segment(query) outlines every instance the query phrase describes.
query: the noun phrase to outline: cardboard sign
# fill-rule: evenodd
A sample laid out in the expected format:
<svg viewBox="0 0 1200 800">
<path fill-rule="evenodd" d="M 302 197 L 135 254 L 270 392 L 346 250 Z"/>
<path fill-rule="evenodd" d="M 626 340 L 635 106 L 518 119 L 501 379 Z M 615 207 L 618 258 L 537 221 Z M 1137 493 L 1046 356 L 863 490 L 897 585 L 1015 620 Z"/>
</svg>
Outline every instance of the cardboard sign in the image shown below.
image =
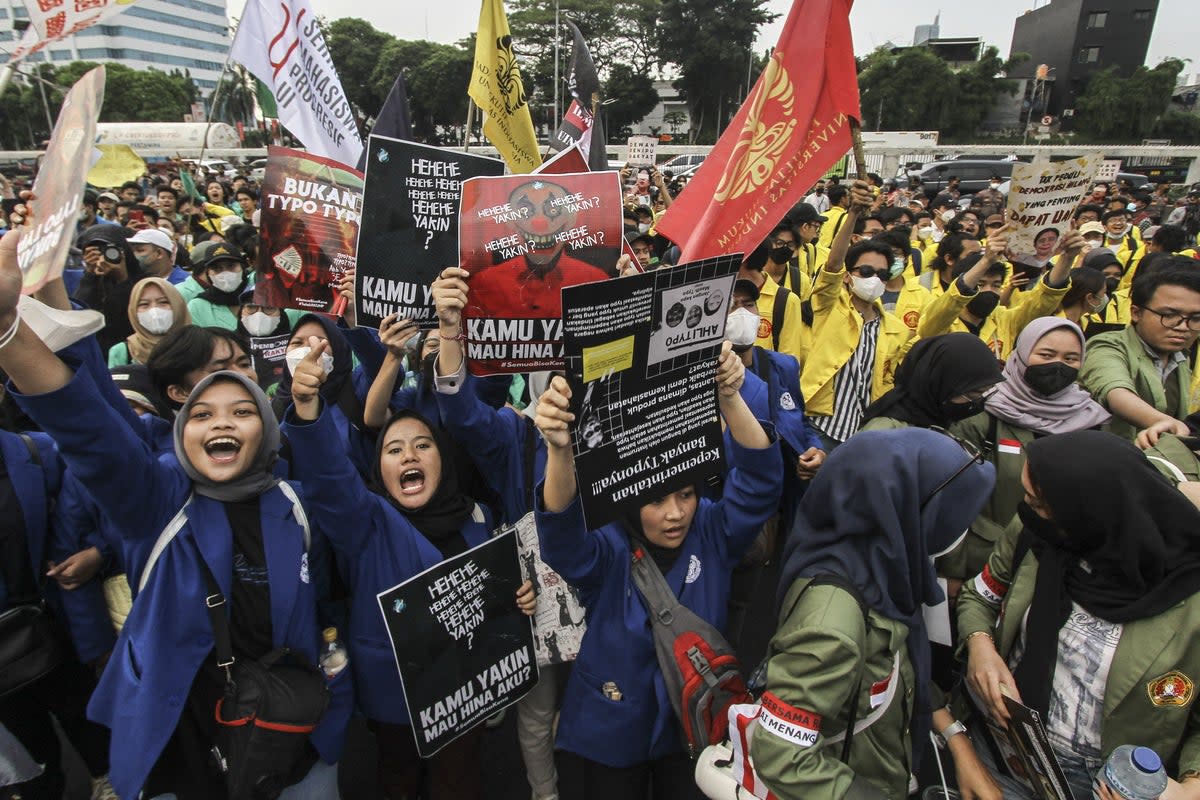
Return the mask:
<svg viewBox="0 0 1200 800">
<path fill-rule="evenodd" d="M 523 578 L 532 582 L 538 598 L 534 620 L 537 663 L 541 666 L 572 661 L 577 657 L 586 629 L 585 612 L 576 589 L 570 585 L 541 559 L 539 542 L 533 513 L 529 512 L 510 528 L 516 532 Z"/>
<path fill-rule="evenodd" d="M 715 383 L 716 359 L 721 347 L 732 288 L 742 255 L 731 254 L 588 286 L 563 290 L 564 351 L 575 421 L 571 433 L 578 485 L 588 529 L 595 529 L 643 506 L 649 498 L 702 482 L 722 471 L 722 434 Z"/>
<path fill-rule="evenodd" d="M 627 163 L 636 167 L 655 165 L 658 138 L 651 136 L 630 136 L 627 141 Z"/>
<path fill-rule="evenodd" d="M 430 285 L 443 267 L 458 264 L 458 218 L 463 180 L 477 176 L 504 174 L 503 161 L 380 136 L 369 136 L 362 226 L 359 234 L 356 282 L 357 323 L 378 329 L 382 319 L 397 311 L 424 329 L 437 328 L 437 319 L 430 295 Z"/>
<path fill-rule="evenodd" d="M 618 175 L 614 172 L 549 175 L 522 175 L 472 179 L 464 182 L 459 232 L 460 264 L 470 272 L 470 291 L 464 317 L 469 369 L 477 375 L 523 372 L 562 368 L 561 292 L 565 287 L 605 280 L 614 274 L 622 243 L 621 199 Z"/>
<path fill-rule="evenodd" d="M 87 175 L 93 163 L 97 121 L 103 102 L 106 77 L 105 67 L 99 66 L 84 74 L 67 93 L 33 186 L 34 197 L 29 203 L 29 218 L 33 225 L 25 230 L 18 243 L 18 262 L 23 275 L 22 294 L 32 294 L 50 281 L 61 276 L 76 230 Z"/>
<path fill-rule="evenodd" d="M 1087 156 L 1062 162 L 1036 162 L 1032 164 L 1014 164 L 1012 182 L 1007 204 L 1017 228 L 1010 238 L 1010 248 L 1018 262 L 1042 265 L 1053 255 L 1060 239 L 1070 228 L 1072 214 L 1093 183 L 1100 161 L 1096 158 Z"/>
<path fill-rule="evenodd" d="M 260 246 L 258 252 L 258 275 L 254 296 L 256 304 L 330 314 L 338 297 L 336 288 L 347 271 L 355 268 L 355 251 L 362 204 L 362 177 L 357 171 L 337 162 L 288 148 L 270 147 L 261 196 Z"/>
<path fill-rule="evenodd" d="M 509 532 L 438 564 L 377 596 L 393 647 L 418 751 L 422 757 L 430 757 L 451 741 L 527 694 L 539 680 L 530 619 L 516 607 L 515 595 L 522 582 L 515 533 Z"/>
</svg>

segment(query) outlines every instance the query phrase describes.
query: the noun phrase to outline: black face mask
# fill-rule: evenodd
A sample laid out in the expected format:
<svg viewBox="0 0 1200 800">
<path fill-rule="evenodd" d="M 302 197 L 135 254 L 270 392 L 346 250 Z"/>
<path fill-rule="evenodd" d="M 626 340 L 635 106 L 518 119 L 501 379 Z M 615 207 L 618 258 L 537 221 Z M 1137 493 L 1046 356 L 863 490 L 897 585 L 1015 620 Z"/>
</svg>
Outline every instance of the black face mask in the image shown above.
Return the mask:
<svg viewBox="0 0 1200 800">
<path fill-rule="evenodd" d="M 1118 290 L 1120 283 L 1120 277 L 1113 276 L 1106 278 L 1106 288 L 1107 292 L 1110 296 Z"/>
<path fill-rule="evenodd" d="M 794 252 L 791 248 L 783 247 L 772 248 L 768 253 L 768 257 L 774 264 L 783 264 L 788 262 L 791 258 Z"/>
<path fill-rule="evenodd" d="M 1017 507 L 1018 515 L 1026 529 L 1035 537 L 1055 548 L 1069 551 L 1079 549 L 1072 547 L 1061 527 L 1055 521 L 1044 519 L 1025 501 L 1021 500 Z"/>
<path fill-rule="evenodd" d="M 979 291 L 967 304 L 966 309 L 969 313 L 982 319 L 986 319 L 998 306 L 1000 298 L 998 293 L 987 291 Z"/>
<path fill-rule="evenodd" d="M 1061 361 L 1056 361 L 1048 363 L 1028 366 L 1025 371 L 1024 379 L 1028 386 L 1043 397 L 1050 397 L 1057 394 L 1067 388 L 1076 380 L 1079 370 Z"/>
<path fill-rule="evenodd" d="M 943 419 L 947 422 L 955 422 L 965 420 L 985 410 L 985 400 L 981 398 L 964 403 L 959 403 L 947 400 L 941 403 L 941 411 Z"/>
</svg>

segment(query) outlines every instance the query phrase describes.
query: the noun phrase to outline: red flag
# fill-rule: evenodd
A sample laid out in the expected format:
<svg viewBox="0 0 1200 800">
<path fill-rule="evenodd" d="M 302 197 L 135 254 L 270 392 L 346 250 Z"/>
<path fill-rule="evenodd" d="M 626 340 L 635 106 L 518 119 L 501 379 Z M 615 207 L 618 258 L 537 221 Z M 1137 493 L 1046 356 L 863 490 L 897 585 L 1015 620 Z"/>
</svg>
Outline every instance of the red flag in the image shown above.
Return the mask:
<svg viewBox="0 0 1200 800">
<path fill-rule="evenodd" d="M 853 0 L 795 0 L 776 48 L 754 89 L 699 170 L 657 224 L 656 230 L 682 246 L 681 263 L 706 257 L 752 249 L 826 171 L 852 148 L 849 118 L 860 119 L 859 95 L 849 20 Z"/>
</svg>

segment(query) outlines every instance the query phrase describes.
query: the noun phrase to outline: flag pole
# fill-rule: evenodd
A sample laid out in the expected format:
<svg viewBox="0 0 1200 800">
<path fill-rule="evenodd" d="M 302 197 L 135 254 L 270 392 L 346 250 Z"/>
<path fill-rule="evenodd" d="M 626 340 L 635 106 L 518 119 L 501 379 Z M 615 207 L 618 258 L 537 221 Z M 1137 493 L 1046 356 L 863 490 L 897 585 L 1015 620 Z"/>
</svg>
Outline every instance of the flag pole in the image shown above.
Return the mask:
<svg viewBox="0 0 1200 800">
<path fill-rule="evenodd" d="M 849 121 L 852 138 L 853 152 L 857 175 L 857 179 L 863 181 L 867 181 L 867 168 L 864 148 L 862 139 L 861 124 L 859 120 L 850 116 Z"/>
<path fill-rule="evenodd" d="M 225 82 L 225 74 L 228 70 L 231 62 L 231 51 L 226 58 L 216 86 L 211 99 L 211 105 L 210 110 L 207 115 L 205 131 L 199 156 L 197 160 L 197 165 L 203 173 L 202 163 L 207 146 L 207 142 L 217 107 L 217 101 L 219 100 L 221 92 Z"/>
<path fill-rule="evenodd" d="M 469 95 L 469 100 L 468 111 L 465 130 L 463 152 L 468 152 L 470 144 L 470 139 L 474 122 L 476 107 L 474 100 Z"/>
</svg>

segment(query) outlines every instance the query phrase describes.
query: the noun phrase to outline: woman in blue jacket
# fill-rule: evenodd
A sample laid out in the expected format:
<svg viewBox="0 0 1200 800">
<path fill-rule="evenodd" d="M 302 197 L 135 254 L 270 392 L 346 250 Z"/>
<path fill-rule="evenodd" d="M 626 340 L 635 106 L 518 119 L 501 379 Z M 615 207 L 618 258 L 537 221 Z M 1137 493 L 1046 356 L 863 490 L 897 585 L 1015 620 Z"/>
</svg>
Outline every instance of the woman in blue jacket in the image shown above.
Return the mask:
<svg viewBox="0 0 1200 800">
<path fill-rule="evenodd" d="M 360 703 L 370 722 L 378 745 L 378 777 L 383 796 L 391 800 L 416 797 L 421 788 L 423 766 L 428 766 L 432 800 L 483 798 L 479 764 L 482 727 L 458 738 L 423 765 L 417 752 L 390 638 L 375 596 L 442 561 L 488 540 L 492 527 L 490 514 L 459 489 L 448 439 L 416 411 L 400 411 L 381 429 L 372 465 L 374 493 L 368 491 L 339 443 L 341 435 L 321 388 L 328 378 L 320 360 L 329 343 L 313 337 L 307 343 L 311 348 L 293 372 L 290 394 L 294 404 L 286 415 L 284 429 L 292 449 L 295 472 L 307 488 L 310 508 L 316 523 L 329 533 L 335 550 L 347 566 L 352 597 L 348 640 Z M 533 613 L 533 588 L 526 583 L 518 594 L 518 602 L 527 613 Z"/>
<path fill-rule="evenodd" d="M 112 729 L 111 778 L 119 797 L 170 793 L 181 799 L 222 797 L 224 787 L 212 781 L 206 761 L 223 681 L 213 655 L 214 639 L 206 603 L 205 573 L 210 569 L 230 603 L 234 656 L 254 658 L 277 647 L 289 647 L 316 664 L 320 635 L 303 512 L 293 490 L 271 475 L 280 437 L 267 399 L 253 382 L 235 373 L 218 371 L 198 383 L 175 421 L 176 463 L 160 461 L 110 406 L 94 402 L 99 393 L 90 369 L 77 369 L 55 356 L 19 317 L 16 307 L 22 279 L 15 258 L 17 235 L 9 234 L 0 243 L 0 365 L 9 375 L 23 409 L 58 443 L 63 460 L 83 481 L 125 539 L 128 576 L 141 590 L 88 708 L 90 718 Z M 343 672 L 331 682 L 332 703 L 310 740 L 314 748 L 284 798 L 336 797 L 336 770 L 352 700 L 352 683 Z M 177 534 L 162 551 L 153 570 L 143 577 L 159 534 L 187 505 Z"/>
<path fill-rule="evenodd" d="M 633 547 L 645 548 L 682 603 L 719 629 L 724 626 L 731 571 L 778 504 L 783 468 L 779 448 L 751 413 L 739 393 L 745 367 L 725 344 L 717 374 L 720 411 L 732 434 L 731 469 L 720 501 L 699 500 L 694 486 L 672 492 L 642 506 L 636 519 L 586 531 L 578 496 L 568 428 L 570 391 L 565 380 L 556 376 L 538 404 L 536 422 L 547 444 L 548 460 L 536 517 L 543 559 L 581 592 L 589 624 L 564 698 L 557 736 L 560 795 L 567 800 L 598 798 L 648 798 L 652 789 L 654 800 L 700 797 L 655 654 L 648 613 L 629 575 Z"/>
</svg>

